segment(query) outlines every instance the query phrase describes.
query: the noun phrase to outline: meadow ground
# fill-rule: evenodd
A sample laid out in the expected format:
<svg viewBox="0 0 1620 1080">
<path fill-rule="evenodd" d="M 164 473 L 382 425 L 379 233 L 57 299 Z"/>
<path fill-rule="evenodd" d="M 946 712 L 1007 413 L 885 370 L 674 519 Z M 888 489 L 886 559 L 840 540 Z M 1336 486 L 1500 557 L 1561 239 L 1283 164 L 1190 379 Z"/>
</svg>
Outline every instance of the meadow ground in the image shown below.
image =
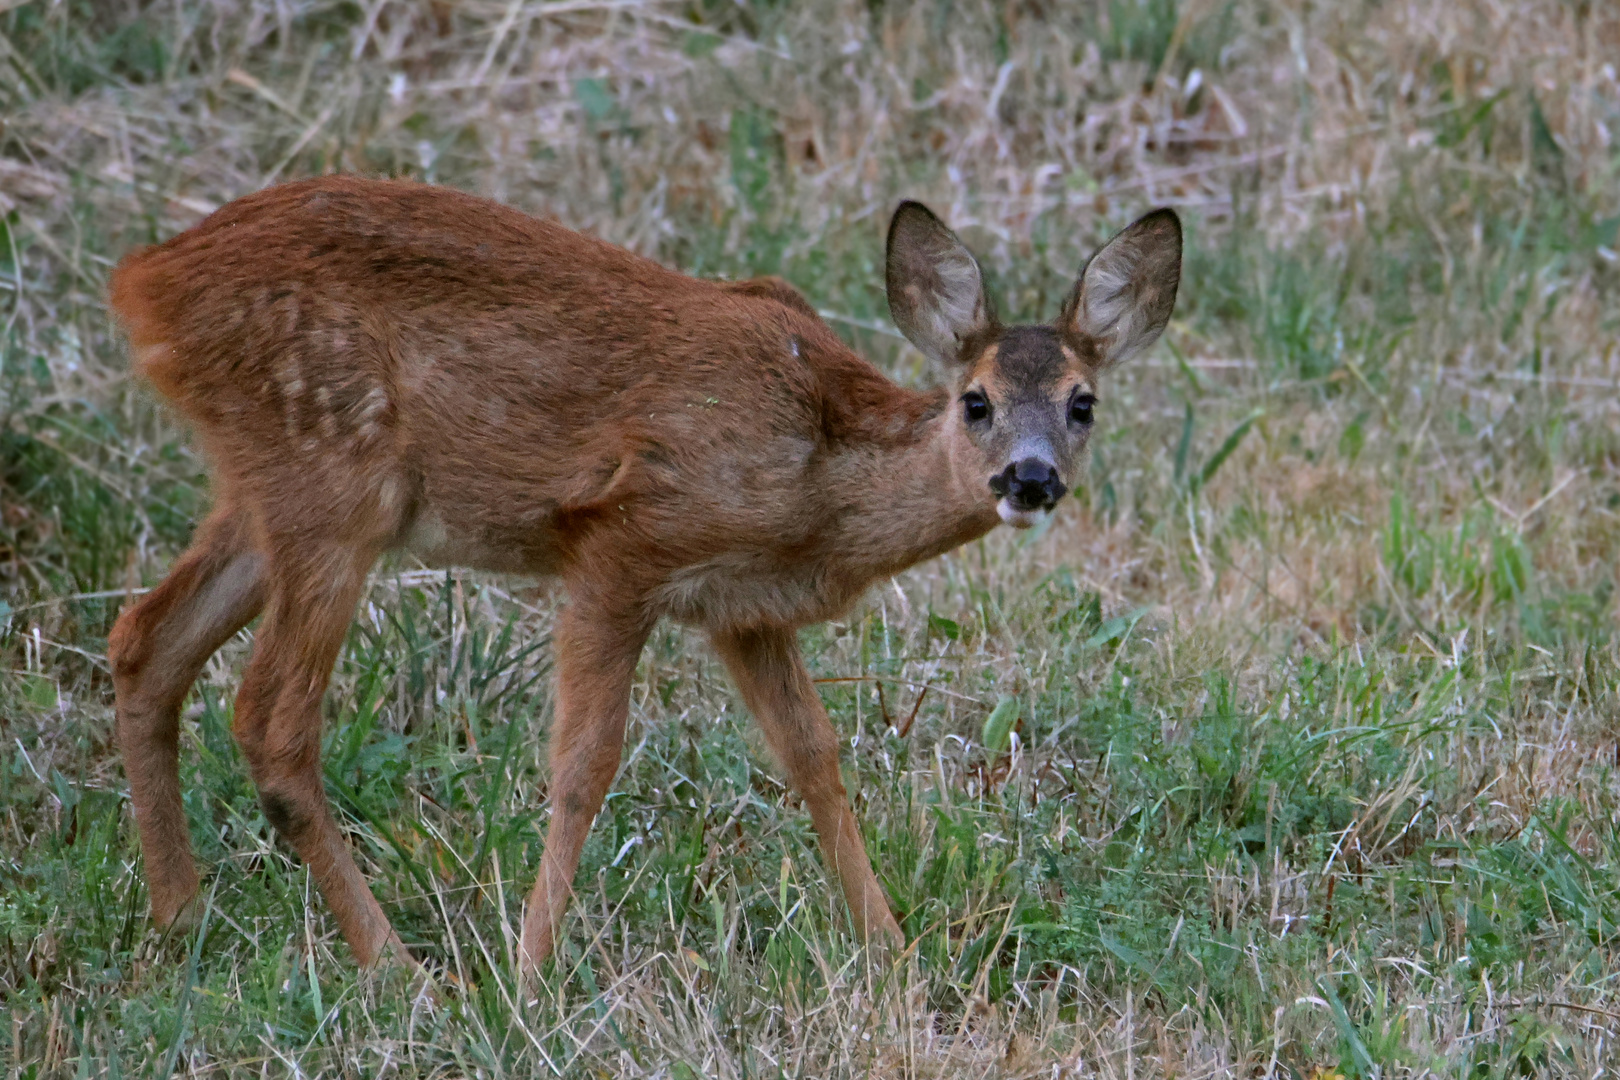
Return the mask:
<svg viewBox="0 0 1620 1080">
<path fill-rule="evenodd" d="M 1599 1076 L 1620 1056 L 1620 754 L 1616 576 L 1620 544 L 1619 8 L 1593 0 L 1147 0 L 884 1 L 428 0 L 0 1 L 0 1003 L 0 1067 L 15 1078 L 204 1074 L 711 1077 Z M 117 257 L 275 179 L 342 169 L 445 181 L 548 214 L 700 275 L 784 274 L 859 348 L 905 381 L 928 375 L 890 329 L 881 299 L 881 228 L 898 197 L 928 200 L 981 254 L 1009 314 L 1047 319 L 1093 244 L 1150 205 L 1174 204 L 1189 224 L 1183 298 L 1161 346 L 1105 386 L 1088 480 L 1047 529 L 993 536 L 879 587 L 845 620 L 805 633 L 872 851 L 916 956 L 886 979 L 861 964 L 802 811 L 780 785 L 715 659 L 678 627 L 659 630 L 637 678 L 625 767 L 587 850 L 562 959 L 532 1000 L 513 985 L 511 932 L 544 833 L 549 631 L 559 597 L 545 585 L 389 563 L 376 572 L 327 698 L 326 785 L 379 898 L 442 976 L 439 993 L 357 971 L 305 875 L 262 819 L 228 730 L 249 631 L 212 662 L 185 712 L 182 773 L 208 901 L 202 929 L 180 940 L 152 935 L 112 729 L 104 638 L 124 597 L 158 581 L 208 502 L 204 470 L 174 421 L 132 380 L 100 298 Z"/>
</svg>

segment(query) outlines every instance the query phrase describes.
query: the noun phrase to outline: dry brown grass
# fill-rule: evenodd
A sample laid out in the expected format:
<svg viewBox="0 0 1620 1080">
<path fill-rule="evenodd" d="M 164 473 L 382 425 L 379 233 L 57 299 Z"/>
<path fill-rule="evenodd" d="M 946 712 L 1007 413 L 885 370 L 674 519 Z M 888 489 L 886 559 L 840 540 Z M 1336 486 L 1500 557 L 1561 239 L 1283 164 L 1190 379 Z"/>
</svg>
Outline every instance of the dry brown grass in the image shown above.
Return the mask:
<svg viewBox="0 0 1620 1080">
<path fill-rule="evenodd" d="M 1569 859 L 1496 879 L 1526 895 L 1586 857 L 1612 877 L 1615 733 L 1620 351 L 1616 344 L 1620 11 L 1613 4 L 1538 0 L 926 5 L 308 0 L 90 5 L 34 0 L 0 18 L 0 307 L 7 347 L 1 381 L 0 578 L 10 598 L 0 728 L 11 742 L 2 881 L 85 908 L 70 840 L 53 879 L 27 853 L 74 820 L 69 790 L 118 792 L 100 650 L 111 605 L 62 600 L 156 581 L 197 510 L 202 472 L 174 425 L 131 383 L 99 298 L 113 260 L 272 180 L 326 170 L 415 175 L 484 193 L 706 274 L 786 270 L 860 346 L 907 379 L 927 376 L 886 326 L 874 267 L 882 225 L 897 197 L 921 197 L 959 228 L 1002 282 L 1010 309 L 1044 317 L 1094 241 L 1148 205 L 1174 204 L 1193 222 L 1186 296 L 1166 347 L 1111 385 L 1092 485 L 1035 541 L 1002 536 L 907 575 L 816 641 L 826 674 L 894 681 L 827 685 L 883 842 L 936 853 L 953 842 L 924 805 L 1001 807 L 1009 847 L 1102 853 L 1135 826 L 1131 772 L 1186 758 L 1208 716 L 1242 713 L 1237 743 L 1296 717 L 1325 745 L 1307 782 L 1352 792 L 1348 823 L 1322 842 L 1207 859 L 1185 931 L 1245 938 L 1260 990 L 1234 1000 L 1198 963 L 1174 994 L 1102 948 L 990 992 L 991 961 L 958 976 L 929 958 L 892 989 L 874 986 L 839 938 L 801 823 L 757 772 L 714 815 L 731 837 L 696 856 L 719 924 L 700 955 L 689 919 L 632 917 L 604 864 L 575 935 L 597 989 L 563 979 L 537 1007 L 515 1001 L 495 912 L 512 910 L 531 867 L 506 863 L 456 876 L 480 816 L 415 798 L 414 857 L 443 871 L 391 879 L 450 973 L 439 1002 L 351 979 L 318 904 L 295 930 L 278 906 L 238 907 L 196 996 L 177 954 L 110 979 L 61 923 L 1 907 L 16 1076 L 101 1067 L 128 1027 L 126 1061 L 207 1071 L 529 1073 L 553 1066 L 581 1075 L 1216 1076 L 1360 1069 L 1321 986 L 1336 979 L 1365 1041 L 1396 1023 L 1381 1069 L 1598 1075 L 1620 1012 L 1602 890 L 1589 926 L 1548 900 L 1517 970 L 1466 967 L 1473 916 L 1434 901 L 1437 936 L 1421 945 L 1394 882 L 1415 859 L 1436 876 L 1567 811 Z M 699 766 L 697 725 L 737 711 L 716 670 L 672 630 L 642 674 L 624 783 L 646 849 L 692 791 L 669 777 Z M 332 694 L 344 718 L 386 700 L 380 731 L 475 730 L 466 698 L 437 699 L 357 643 Z M 226 1023 L 233 994 L 258 1021 L 308 963 L 334 981 L 336 1032 L 164 1041 L 187 1008 Z M 541 641 L 555 597 L 468 575 L 446 595 L 448 656 L 506 620 Z M 1080 649 L 1035 584 L 1062 574 L 1099 595 L 1105 616 L 1148 610 L 1125 642 Z M 780 886 L 815 909 L 797 984 L 766 986 L 778 963 L 745 943 Z M 227 861 L 295 890 L 308 884 L 242 807 L 215 812 Z M 1006 693 L 1052 708 L 1053 722 L 999 765 L 972 745 L 987 706 Z M 1083 700 L 1124 700 L 1119 677 L 1137 679 L 1150 749 L 1119 759 L 1087 733 Z M 950 898 L 954 959 L 973 933 L 1011 923 L 1012 887 L 976 879 Z M 363 626 L 384 640 L 390 611 L 441 577 L 380 574 Z M 1411 721 L 1410 760 L 1386 777 L 1354 732 Z M 1266 778 L 1247 757 L 1218 796 L 1264 807 Z M 1264 413 L 1205 484 L 1188 480 L 1253 409 Z M 205 678 L 220 699 L 235 683 L 246 641 L 230 647 Z M 909 749 L 882 729 L 932 685 Z M 543 799 L 531 769 L 507 795 L 514 820 Z M 390 859 L 375 822 L 354 821 L 378 875 Z M 1332 700 L 1313 700 L 1312 662 L 1336 671 Z M 1314 952 L 1291 952 L 1295 925 L 1323 935 Z M 1152 941 L 1171 964 L 1182 924 Z M 960 622 L 961 638 L 944 641 L 930 613 Z M 1062 807 L 1036 824 L 1017 805 Z M 208 748 L 201 704 L 192 749 Z"/>
</svg>

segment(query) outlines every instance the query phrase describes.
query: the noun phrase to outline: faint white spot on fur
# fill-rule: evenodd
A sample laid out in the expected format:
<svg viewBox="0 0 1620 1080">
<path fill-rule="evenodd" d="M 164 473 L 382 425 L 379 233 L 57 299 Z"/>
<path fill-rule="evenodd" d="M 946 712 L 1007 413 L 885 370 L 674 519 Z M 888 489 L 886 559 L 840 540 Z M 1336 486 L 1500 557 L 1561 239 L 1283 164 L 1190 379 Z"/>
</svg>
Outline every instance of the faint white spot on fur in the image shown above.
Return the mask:
<svg viewBox="0 0 1620 1080">
<path fill-rule="evenodd" d="M 485 422 L 492 427 L 498 427 L 503 425 L 507 416 L 507 402 L 499 396 L 493 396 L 486 400 L 483 411 Z"/>
<path fill-rule="evenodd" d="M 315 396 L 317 404 L 317 420 L 318 430 L 323 438 L 332 438 L 337 435 L 338 430 L 336 418 L 331 409 L 331 395 L 329 389 L 324 385 L 316 387 Z"/>
<path fill-rule="evenodd" d="M 286 431 L 289 436 L 295 436 L 299 429 L 299 400 L 302 396 L 305 388 L 298 356 L 291 353 L 276 371 L 276 379 L 281 389 Z"/>
<path fill-rule="evenodd" d="M 395 476 L 386 476 L 379 484 L 377 494 L 379 509 L 384 517 L 393 517 L 403 506 L 403 486 Z"/>
<path fill-rule="evenodd" d="M 284 297 L 281 303 L 283 327 L 285 333 L 289 335 L 295 334 L 299 326 L 301 315 L 301 305 L 296 295 Z"/>
<path fill-rule="evenodd" d="M 791 336 L 789 341 L 790 351 L 791 355 L 795 358 L 799 358 L 801 354 L 799 339 L 795 336 Z"/>
<path fill-rule="evenodd" d="M 136 368 L 142 368 L 157 363 L 168 357 L 172 350 L 171 343 L 164 341 L 138 348 L 135 352 Z"/>
<path fill-rule="evenodd" d="M 382 429 L 379 418 L 387 408 L 389 403 L 387 393 L 380 386 L 373 386 L 362 400 L 358 415 L 357 436 L 363 440 L 369 440 L 381 433 Z"/>
</svg>

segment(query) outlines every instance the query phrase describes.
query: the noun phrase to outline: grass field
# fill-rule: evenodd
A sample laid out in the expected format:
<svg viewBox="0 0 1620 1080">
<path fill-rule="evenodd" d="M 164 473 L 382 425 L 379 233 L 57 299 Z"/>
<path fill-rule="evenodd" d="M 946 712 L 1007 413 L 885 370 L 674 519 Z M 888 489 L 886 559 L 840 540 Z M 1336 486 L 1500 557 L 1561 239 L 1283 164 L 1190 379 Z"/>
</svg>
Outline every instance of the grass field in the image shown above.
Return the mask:
<svg viewBox="0 0 1620 1080">
<path fill-rule="evenodd" d="M 224 1075 L 698 1077 L 1610 1076 L 1620 1035 L 1620 395 L 1620 8 L 1591 0 L 1008 0 L 689 0 L 220 0 L 0 0 L 0 1003 L 0 1067 L 8 1078 Z M 332 170 L 418 176 L 494 196 L 706 276 L 785 275 L 864 353 L 908 382 L 929 374 L 889 326 L 881 292 L 881 230 L 899 197 L 924 198 L 977 249 L 1011 315 L 1048 319 L 1092 246 L 1149 206 L 1178 206 L 1189 229 L 1181 304 L 1161 346 L 1105 385 L 1087 482 L 1042 531 L 992 536 L 879 587 L 843 621 L 805 631 L 873 856 L 915 953 L 893 973 L 863 964 L 801 808 L 781 785 L 721 668 L 693 634 L 660 627 L 637 674 L 625 767 L 587 848 L 563 955 L 535 996 L 515 986 L 512 934 L 544 834 L 550 624 L 561 598 L 546 584 L 385 564 L 376 571 L 327 697 L 326 786 L 378 897 L 440 977 L 440 989 L 358 972 L 307 876 L 263 819 L 228 728 L 250 630 L 213 661 L 185 712 L 182 771 L 208 906 L 199 931 L 163 941 L 147 927 L 138 851 L 112 735 L 105 637 L 126 595 L 157 583 L 209 501 L 205 472 L 176 422 L 129 373 L 101 296 L 116 258 L 267 182 Z"/>
</svg>

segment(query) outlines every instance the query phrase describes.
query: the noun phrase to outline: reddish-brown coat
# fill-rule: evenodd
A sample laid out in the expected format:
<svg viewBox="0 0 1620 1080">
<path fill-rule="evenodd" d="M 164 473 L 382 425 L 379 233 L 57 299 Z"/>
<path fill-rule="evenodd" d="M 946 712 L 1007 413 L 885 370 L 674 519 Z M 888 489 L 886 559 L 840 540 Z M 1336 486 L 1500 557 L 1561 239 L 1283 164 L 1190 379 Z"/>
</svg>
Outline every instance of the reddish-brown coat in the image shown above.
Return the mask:
<svg viewBox="0 0 1620 1080">
<path fill-rule="evenodd" d="M 178 706 L 209 653 L 263 609 L 266 613 L 236 707 L 235 728 L 269 818 L 305 858 L 360 960 L 369 964 L 396 940 L 327 811 L 318 759 L 320 700 L 369 568 L 383 550 L 407 548 L 431 563 L 561 576 L 571 596 L 556 633 L 559 698 L 552 744 L 552 824 L 521 940 L 525 968 L 549 953 L 586 833 L 618 765 L 630 682 L 647 631 L 663 615 L 704 628 L 729 666 L 811 813 L 862 935 L 899 940 L 839 780 L 835 738 L 799 657 L 795 629 L 843 610 L 874 581 L 982 535 L 1000 520 L 985 478 L 1004 463 L 964 428 L 944 391 L 916 392 L 895 385 L 845 347 L 793 288 L 775 279 L 729 284 L 693 280 L 611 245 L 482 199 L 410 182 L 331 177 L 274 187 L 229 204 L 189 231 L 125 259 L 113 276 L 110 303 L 127 330 L 137 367 L 192 424 L 216 472 L 217 508 L 164 584 L 122 615 L 111 638 L 120 732 L 158 922 L 183 917 L 198 888 L 175 777 Z M 1067 349 L 1050 371 L 1066 395 L 1101 366 Z M 1000 331 L 987 309 L 952 339 L 992 348 Z M 1070 326 L 1064 331 L 1086 357 L 1098 351 Z"/>
</svg>

